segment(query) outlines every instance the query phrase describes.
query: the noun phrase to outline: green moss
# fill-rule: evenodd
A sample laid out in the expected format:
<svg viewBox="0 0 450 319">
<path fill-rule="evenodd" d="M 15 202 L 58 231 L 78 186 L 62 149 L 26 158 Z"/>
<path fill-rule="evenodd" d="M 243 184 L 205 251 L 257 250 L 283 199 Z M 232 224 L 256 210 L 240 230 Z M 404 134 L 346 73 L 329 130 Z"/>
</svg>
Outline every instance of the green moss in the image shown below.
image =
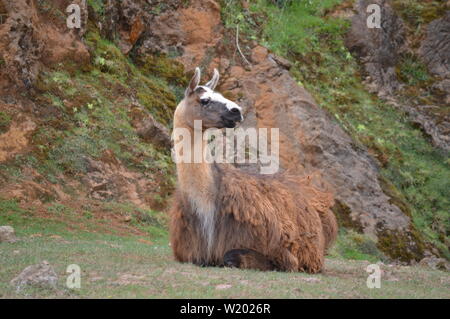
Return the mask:
<svg viewBox="0 0 450 319">
<path fill-rule="evenodd" d="M 0 112 L 0 134 L 5 132 L 8 130 L 12 120 L 11 116 L 5 112 L 1 111 Z"/>
<path fill-rule="evenodd" d="M 17 213 L 26 213 L 26 210 L 22 209 L 19 205 L 18 201 L 15 199 L 8 199 L 8 200 L 0 198 L 0 214 L 4 214 L 12 212 Z"/>
<path fill-rule="evenodd" d="M 175 81 L 175 77 L 183 79 L 182 70 L 176 62 L 172 64 L 168 58 L 160 57 L 164 60 L 160 64 L 155 56 L 152 60 L 156 65 L 167 67 L 164 71 L 154 74 L 148 69 L 141 68 L 133 63 L 130 59 L 122 54 L 115 44 L 102 38 L 93 24 L 89 24 L 89 30 L 86 36 L 86 43 L 90 48 L 92 64 L 86 68 L 78 69 L 70 60 L 57 65 L 40 73 L 36 81 L 33 99 L 39 107 L 42 122 L 32 137 L 33 147 L 32 154 L 33 160 L 26 163 L 54 182 L 58 182 L 57 176 L 66 175 L 80 178 L 88 171 L 88 159 L 100 159 L 107 150 L 112 152 L 129 170 L 136 170 L 158 180 L 158 188 L 161 192 L 162 201 L 166 200 L 167 196 L 173 189 L 174 166 L 167 150 L 158 149 L 152 145 L 141 140 L 132 124 L 130 109 L 134 107 L 141 109 L 144 117 L 150 113 L 165 126 L 170 126 L 176 103 L 175 93 L 183 89 L 180 85 L 184 80 Z"/>
<path fill-rule="evenodd" d="M 395 185 L 386 178 L 381 175 L 377 178 L 383 191 L 390 198 L 388 202 L 400 208 L 403 213 L 408 216 L 412 218 L 412 215 L 410 206 L 404 196 L 395 186 Z"/>
<path fill-rule="evenodd" d="M 412 260 L 420 260 L 423 256 L 424 250 L 426 246 L 423 236 L 418 232 L 414 223 L 407 232 L 401 232 L 386 230 L 379 230 L 377 234 L 379 239 L 378 244 L 379 249 L 383 251 L 387 255 L 394 258 L 405 261 Z M 383 191 L 386 195 L 390 197 L 389 202 L 394 205 L 400 208 L 405 215 L 413 219 L 411 208 L 404 196 L 389 180 L 382 176 L 379 176 L 379 181 Z"/>
<path fill-rule="evenodd" d="M 176 105 L 176 98 L 173 92 L 168 89 L 168 87 L 163 84 L 142 76 L 138 77 L 140 78 L 135 79 L 136 83 L 137 97 L 140 103 L 145 106 L 148 111 L 154 116 L 156 120 L 168 126 L 170 125 Z"/>
<path fill-rule="evenodd" d="M 104 15 L 104 5 L 102 0 L 87 0 L 88 5 L 91 6 L 96 14 L 102 16 Z"/>
<path fill-rule="evenodd" d="M 57 215 L 70 214 L 74 213 L 74 211 L 69 207 L 63 204 L 56 202 L 47 207 L 47 209 L 49 212 Z"/>
<path fill-rule="evenodd" d="M 139 63 L 144 74 L 154 77 L 164 78 L 170 83 L 171 83 L 185 87 L 189 81 L 185 75 L 184 67 L 182 63 L 161 54 L 162 55 L 149 55 L 144 58 Z"/>
<path fill-rule="evenodd" d="M 353 229 L 358 232 L 361 233 L 363 232 L 363 228 L 360 222 L 357 220 L 352 219 L 351 214 L 351 210 L 346 204 L 339 200 L 336 200 L 334 205 L 332 209 L 338 221 L 339 228 L 344 228 Z"/>
<path fill-rule="evenodd" d="M 424 251 L 426 246 L 423 243 L 422 236 L 413 227 L 412 229 L 399 231 L 397 230 L 380 230 L 377 232 L 378 240 L 377 247 L 388 256 L 401 261 L 408 262 L 412 260 L 419 261 L 424 257 Z"/>
<path fill-rule="evenodd" d="M 441 17 L 445 14 L 446 10 L 446 5 L 445 1 L 427 1 L 405 0 L 393 0 L 392 3 L 394 9 L 411 28 L 415 30 L 417 28 L 421 27 L 421 26 Z"/>
</svg>

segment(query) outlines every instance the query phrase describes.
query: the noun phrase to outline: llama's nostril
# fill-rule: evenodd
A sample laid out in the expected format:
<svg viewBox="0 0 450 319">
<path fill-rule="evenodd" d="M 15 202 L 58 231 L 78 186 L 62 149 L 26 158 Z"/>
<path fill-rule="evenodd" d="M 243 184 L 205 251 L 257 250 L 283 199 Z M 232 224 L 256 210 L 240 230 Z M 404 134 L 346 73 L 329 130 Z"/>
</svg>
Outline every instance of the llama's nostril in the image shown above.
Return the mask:
<svg viewBox="0 0 450 319">
<path fill-rule="evenodd" d="M 239 112 L 240 114 L 240 110 L 237 108 L 232 108 L 230 111 L 230 112 L 238 114 Z"/>
</svg>

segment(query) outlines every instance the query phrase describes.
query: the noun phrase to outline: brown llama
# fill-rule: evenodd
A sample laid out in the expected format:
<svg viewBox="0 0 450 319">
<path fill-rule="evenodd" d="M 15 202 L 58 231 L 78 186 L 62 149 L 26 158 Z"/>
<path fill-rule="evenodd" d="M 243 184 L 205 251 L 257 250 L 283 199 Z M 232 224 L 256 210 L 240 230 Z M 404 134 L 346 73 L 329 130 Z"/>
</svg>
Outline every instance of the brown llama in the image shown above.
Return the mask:
<svg viewBox="0 0 450 319">
<path fill-rule="evenodd" d="M 181 262 L 190 262 L 198 265 L 211 266 L 227 266 L 265 270 L 320 272 L 324 264 L 324 256 L 327 249 L 335 239 L 337 234 L 337 225 L 335 217 L 330 208 L 333 203 L 332 195 L 312 185 L 309 177 L 302 178 L 285 174 L 263 175 L 247 173 L 229 164 L 209 163 L 202 161 L 198 163 L 177 162 L 177 171 L 178 185 L 170 215 L 170 239 L 175 258 Z M 174 117 L 174 129 L 180 128 L 189 131 L 194 137 L 194 120 L 202 120 L 201 131 L 211 128 L 232 128 L 242 121 L 241 107 L 214 91 L 220 76 L 215 69 L 213 79 L 203 86 L 199 86 L 200 76 L 200 69 L 196 68 L 195 73 L 185 93 L 185 97 L 177 106 Z M 193 150 L 196 143 L 206 144 L 202 139 L 198 141 L 192 138 L 190 142 Z"/>
</svg>

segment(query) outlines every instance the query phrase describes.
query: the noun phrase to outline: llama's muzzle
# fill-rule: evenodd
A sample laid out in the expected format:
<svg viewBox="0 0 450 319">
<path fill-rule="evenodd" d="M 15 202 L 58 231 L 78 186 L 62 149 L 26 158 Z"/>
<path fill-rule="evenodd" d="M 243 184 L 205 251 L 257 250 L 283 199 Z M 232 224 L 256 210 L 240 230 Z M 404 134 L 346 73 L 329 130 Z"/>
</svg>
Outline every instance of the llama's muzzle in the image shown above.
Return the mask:
<svg viewBox="0 0 450 319">
<path fill-rule="evenodd" d="M 243 121 L 243 117 L 241 112 L 240 109 L 236 108 L 232 108 L 226 112 L 221 118 L 223 123 L 225 127 L 230 128 L 234 128 L 238 122 L 242 122 Z"/>
</svg>

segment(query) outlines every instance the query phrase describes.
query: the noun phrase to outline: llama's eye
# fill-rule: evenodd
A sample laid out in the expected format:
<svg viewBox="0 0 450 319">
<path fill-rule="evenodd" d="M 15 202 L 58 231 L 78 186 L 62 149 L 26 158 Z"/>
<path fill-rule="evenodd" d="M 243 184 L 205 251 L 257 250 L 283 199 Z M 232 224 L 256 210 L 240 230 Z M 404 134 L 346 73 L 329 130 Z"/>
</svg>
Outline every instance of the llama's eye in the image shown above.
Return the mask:
<svg viewBox="0 0 450 319">
<path fill-rule="evenodd" d="M 204 99 L 201 99 L 200 101 L 203 106 L 207 105 L 210 101 L 210 99 L 208 98 Z"/>
</svg>

